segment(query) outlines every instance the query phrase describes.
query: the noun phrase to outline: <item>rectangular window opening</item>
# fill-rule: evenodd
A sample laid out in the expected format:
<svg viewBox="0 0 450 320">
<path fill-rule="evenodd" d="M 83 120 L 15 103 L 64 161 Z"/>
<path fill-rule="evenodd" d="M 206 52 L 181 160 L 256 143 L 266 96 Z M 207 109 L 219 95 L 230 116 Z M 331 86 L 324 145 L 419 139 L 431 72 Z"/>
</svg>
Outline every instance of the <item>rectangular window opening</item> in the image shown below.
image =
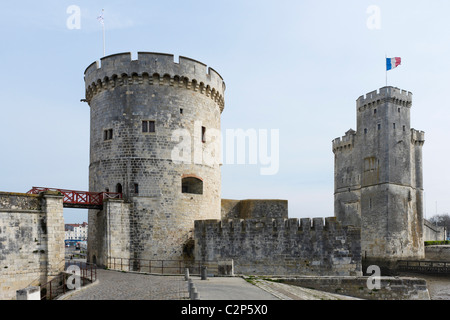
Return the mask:
<svg viewBox="0 0 450 320">
<path fill-rule="evenodd" d="M 105 129 L 103 135 L 103 137 L 104 141 L 111 140 L 112 140 L 113 134 L 113 129 Z"/>
<path fill-rule="evenodd" d="M 151 133 L 155 132 L 155 121 L 153 120 L 143 120 L 142 123 L 142 132 L 145 133 Z"/>
</svg>

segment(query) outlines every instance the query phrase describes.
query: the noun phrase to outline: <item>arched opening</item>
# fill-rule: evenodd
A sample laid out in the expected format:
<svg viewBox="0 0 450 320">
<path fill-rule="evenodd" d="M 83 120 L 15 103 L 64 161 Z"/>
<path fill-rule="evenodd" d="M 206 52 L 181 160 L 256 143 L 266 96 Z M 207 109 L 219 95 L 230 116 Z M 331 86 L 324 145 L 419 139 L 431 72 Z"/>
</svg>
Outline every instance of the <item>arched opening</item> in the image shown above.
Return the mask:
<svg viewBox="0 0 450 320">
<path fill-rule="evenodd" d="M 119 182 L 116 186 L 116 193 L 122 193 L 122 186 Z"/>
<path fill-rule="evenodd" d="M 186 177 L 182 178 L 182 193 L 199 194 L 203 194 L 203 182 L 201 179 L 194 177 Z"/>
</svg>

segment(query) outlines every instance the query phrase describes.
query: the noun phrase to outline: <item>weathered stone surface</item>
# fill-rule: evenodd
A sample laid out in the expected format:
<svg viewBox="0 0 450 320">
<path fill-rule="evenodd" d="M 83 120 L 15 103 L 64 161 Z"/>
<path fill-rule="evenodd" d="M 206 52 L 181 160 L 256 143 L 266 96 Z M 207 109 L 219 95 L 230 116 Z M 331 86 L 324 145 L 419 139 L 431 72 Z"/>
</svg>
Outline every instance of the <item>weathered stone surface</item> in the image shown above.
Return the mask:
<svg viewBox="0 0 450 320">
<path fill-rule="evenodd" d="M 357 99 L 357 130 L 348 130 L 344 137 L 335 139 L 332 144 L 335 157 L 335 217 L 345 225 L 353 225 L 361 228 L 361 243 L 363 259 L 377 261 L 388 260 L 392 261 L 405 258 L 424 258 L 423 239 L 423 192 L 422 169 L 422 146 L 424 142 L 424 132 L 415 130 L 410 127 L 410 112 L 412 101 L 412 93 L 392 87 L 384 87 L 376 91 L 371 92 Z"/>
<path fill-rule="evenodd" d="M 333 218 L 325 218 L 325 224 L 323 218 L 314 218 L 311 225 L 311 219 L 307 218 L 299 220 L 294 218 L 289 219 L 256 218 L 252 219 L 209 220 L 195 221 L 195 242 L 196 258 L 208 261 L 226 259 L 233 259 L 235 274 L 269 274 L 340 275 L 361 275 L 361 269 L 360 230 L 351 226 L 343 226 Z"/>
<path fill-rule="evenodd" d="M 204 64 L 181 56 L 178 63 L 174 62 L 173 55 L 154 53 L 138 53 L 138 60 L 132 60 L 129 52 L 101 58 L 101 65 L 95 63 L 89 66 L 85 73 L 86 97 L 91 109 L 89 189 L 96 192 L 106 190 L 123 192 L 125 202 L 121 204 L 109 204 L 103 211 L 89 210 L 89 234 L 88 253 L 90 261 L 96 260 L 102 266 L 110 256 L 140 259 L 173 259 L 194 258 L 187 248 L 192 240 L 195 219 L 220 219 L 220 189 L 221 178 L 219 161 L 209 161 L 209 156 L 218 156 L 211 147 L 216 133 L 220 132 L 220 116 L 223 109 L 225 84 L 219 74 Z M 190 179 L 199 182 L 195 188 L 182 184 Z M 143 121 L 154 121 L 154 132 L 149 132 L 150 124 Z M 181 149 L 180 144 L 187 147 L 180 152 L 173 151 Z M 173 156 L 187 156 L 180 161 Z M 120 210 L 114 210 L 111 206 L 120 206 Z"/>
<path fill-rule="evenodd" d="M 62 196 L 49 193 L 37 195 L 1 192 L 0 197 L 0 299 L 12 299 L 16 297 L 16 291 L 28 287 L 32 282 L 36 285 L 46 283 L 53 276 L 59 273 L 64 266 L 64 228 Z"/>
</svg>

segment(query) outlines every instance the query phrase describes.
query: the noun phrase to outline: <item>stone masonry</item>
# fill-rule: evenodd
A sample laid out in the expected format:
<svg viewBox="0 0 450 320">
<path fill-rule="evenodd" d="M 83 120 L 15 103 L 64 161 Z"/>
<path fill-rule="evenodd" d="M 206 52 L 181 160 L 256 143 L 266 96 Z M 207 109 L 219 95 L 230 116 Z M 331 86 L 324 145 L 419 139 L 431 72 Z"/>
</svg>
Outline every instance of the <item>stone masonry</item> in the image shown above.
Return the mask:
<svg viewBox="0 0 450 320">
<path fill-rule="evenodd" d="M 37 195 L 14 193 L 0 192 L 0 299 L 13 299 L 16 295 L 16 290 L 22 289 L 30 285 L 37 285 L 46 283 L 64 269 L 64 229 L 63 206 L 63 197 L 56 193 L 48 192 Z"/>
<path fill-rule="evenodd" d="M 210 261 L 233 260 L 234 272 L 240 274 L 280 275 L 291 274 L 340 276 L 361 275 L 360 229 L 352 226 L 342 226 L 335 217 L 306 219 L 288 218 L 287 200 L 230 200 L 222 199 L 222 220 L 211 220 L 195 221 L 195 255 L 198 260 Z"/>
<path fill-rule="evenodd" d="M 393 87 L 384 87 L 357 98 L 357 130 L 348 130 L 344 137 L 335 139 L 332 144 L 335 157 L 335 217 L 345 225 L 352 225 L 361 228 L 361 242 L 362 258 L 369 263 L 389 265 L 399 259 L 419 259 L 424 257 L 423 230 L 423 190 L 422 167 L 422 146 L 424 142 L 424 132 L 410 128 L 410 113 L 412 102 L 412 93 Z"/>
<path fill-rule="evenodd" d="M 217 72 L 200 62 L 180 56 L 178 62 L 174 62 L 174 55 L 140 52 L 136 60 L 132 60 L 130 52 L 108 56 L 101 59 L 101 65 L 96 61 L 85 70 L 86 98 L 91 111 L 89 190 L 95 192 L 108 190 L 123 193 L 124 201 L 119 211 L 115 211 L 114 216 L 108 217 L 108 210 L 89 210 L 89 223 L 88 260 L 104 266 L 108 257 L 142 259 L 182 259 L 193 254 L 188 249 L 193 240 L 194 219 L 220 219 L 220 204 L 221 178 L 218 157 L 220 150 L 216 148 L 220 131 L 220 115 L 223 110 L 225 84 Z M 115 225 L 109 229 L 111 221 L 121 221 L 119 233 Z"/>
</svg>

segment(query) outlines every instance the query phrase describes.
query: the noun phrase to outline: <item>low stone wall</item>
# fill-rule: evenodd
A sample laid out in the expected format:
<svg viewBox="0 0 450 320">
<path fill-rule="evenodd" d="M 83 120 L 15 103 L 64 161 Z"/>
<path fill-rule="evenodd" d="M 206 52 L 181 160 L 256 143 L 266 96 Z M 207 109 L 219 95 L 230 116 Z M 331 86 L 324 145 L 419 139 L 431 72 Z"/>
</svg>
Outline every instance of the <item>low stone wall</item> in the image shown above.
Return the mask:
<svg viewBox="0 0 450 320">
<path fill-rule="evenodd" d="M 430 246 L 425 246 L 425 258 L 426 260 L 435 261 L 441 261 L 450 262 L 450 245 L 434 245 Z"/>
<path fill-rule="evenodd" d="M 333 293 L 355 297 L 370 300 L 431 300 L 427 286 L 426 281 L 422 279 L 406 277 L 380 277 L 379 288 L 369 289 L 368 283 L 369 277 L 365 276 L 359 277 L 302 277 L 274 278 L 272 279 L 283 283 Z M 374 284 L 372 277 L 369 281 L 372 284 Z"/>
</svg>

